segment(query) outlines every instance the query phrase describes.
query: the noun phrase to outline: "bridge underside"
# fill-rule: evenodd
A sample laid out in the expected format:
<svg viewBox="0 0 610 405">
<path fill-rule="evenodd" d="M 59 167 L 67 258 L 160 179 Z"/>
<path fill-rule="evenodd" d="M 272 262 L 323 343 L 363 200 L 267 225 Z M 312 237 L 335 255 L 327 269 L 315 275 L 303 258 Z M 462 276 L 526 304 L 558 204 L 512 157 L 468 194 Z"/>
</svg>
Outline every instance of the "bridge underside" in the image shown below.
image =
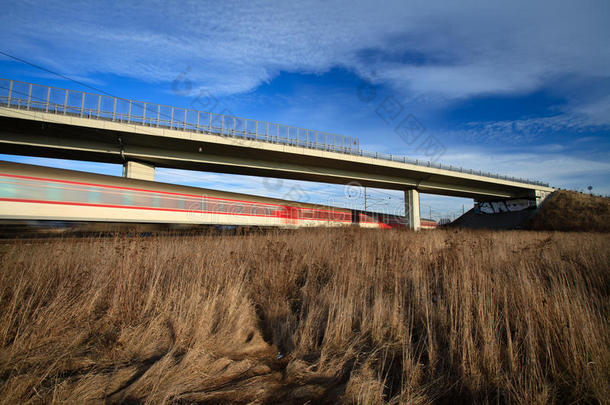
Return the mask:
<svg viewBox="0 0 610 405">
<path fill-rule="evenodd" d="M 395 163 L 374 159 L 282 145 L 270 144 L 261 146 L 261 142 L 195 133 L 163 130 L 153 127 L 28 112 L 1 108 L 0 125 L 0 142 L 2 153 L 123 164 L 130 161 L 142 163 L 151 166 L 301 180 L 341 184 L 357 182 L 363 186 L 402 190 L 415 190 L 424 193 L 471 198 L 481 201 L 491 201 L 512 198 L 536 198 L 536 186 L 448 171 Z"/>
</svg>

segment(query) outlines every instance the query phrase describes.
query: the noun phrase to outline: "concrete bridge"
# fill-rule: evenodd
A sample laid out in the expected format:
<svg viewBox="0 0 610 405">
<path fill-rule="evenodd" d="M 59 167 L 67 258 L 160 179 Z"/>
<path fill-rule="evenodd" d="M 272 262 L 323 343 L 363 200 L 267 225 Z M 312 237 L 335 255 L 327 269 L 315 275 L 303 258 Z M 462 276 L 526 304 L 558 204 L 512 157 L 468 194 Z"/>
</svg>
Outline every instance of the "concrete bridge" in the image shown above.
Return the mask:
<svg viewBox="0 0 610 405">
<path fill-rule="evenodd" d="M 405 194 L 405 209 L 412 229 L 419 229 L 419 192 L 472 198 L 479 202 L 517 199 L 542 200 L 554 189 L 540 182 L 409 159 L 405 157 L 362 151 L 356 138 L 348 137 L 255 120 L 125 99 L 4 79 L 0 79 L 0 143 L 3 153 L 123 164 L 125 177 L 147 180 L 154 180 L 154 167 L 163 167 L 344 184 L 356 182 L 363 186 L 403 190 Z"/>
</svg>

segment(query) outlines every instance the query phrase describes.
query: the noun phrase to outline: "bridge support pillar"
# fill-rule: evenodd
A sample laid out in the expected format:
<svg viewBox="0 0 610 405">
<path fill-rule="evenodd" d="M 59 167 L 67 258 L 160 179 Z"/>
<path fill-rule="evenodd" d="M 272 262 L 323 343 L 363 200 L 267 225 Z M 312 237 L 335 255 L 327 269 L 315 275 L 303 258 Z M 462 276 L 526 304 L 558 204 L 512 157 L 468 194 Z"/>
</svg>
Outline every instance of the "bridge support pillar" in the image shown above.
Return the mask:
<svg viewBox="0 0 610 405">
<path fill-rule="evenodd" d="M 138 162 L 130 161 L 126 161 L 123 166 L 123 177 L 127 178 L 154 181 L 154 177 L 155 167 L 152 165 Z"/>
<path fill-rule="evenodd" d="M 536 205 L 537 207 L 552 193 L 550 192 L 549 192 L 541 190 L 535 190 L 534 193 L 534 197 L 536 201 Z"/>
<path fill-rule="evenodd" d="M 409 223 L 408 225 L 409 229 L 414 230 L 419 230 L 421 226 L 420 215 L 420 205 L 419 192 L 416 190 L 413 189 L 409 190 L 405 190 L 405 215 L 408 219 Z"/>
</svg>

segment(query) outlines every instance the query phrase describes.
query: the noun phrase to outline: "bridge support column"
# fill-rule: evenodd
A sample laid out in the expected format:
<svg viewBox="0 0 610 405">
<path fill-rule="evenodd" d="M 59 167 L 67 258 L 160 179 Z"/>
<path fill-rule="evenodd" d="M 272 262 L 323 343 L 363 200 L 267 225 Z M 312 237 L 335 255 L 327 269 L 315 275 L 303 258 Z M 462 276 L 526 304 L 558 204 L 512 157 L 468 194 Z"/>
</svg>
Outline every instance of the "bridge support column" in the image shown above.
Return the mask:
<svg viewBox="0 0 610 405">
<path fill-rule="evenodd" d="M 552 193 L 550 192 L 549 192 L 541 190 L 535 190 L 534 193 L 534 197 L 536 201 L 536 205 L 537 207 Z"/>
<path fill-rule="evenodd" d="M 131 161 L 126 161 L 123 166 L 123 177 L 127 178 L 154 181 L 155 166 L 143 163 Z"/>
<path fill-rule="evenodd" d="M 410 230 L 419 230 L 421 226 L 420 215 L 420 208 L 419 191 L 412 189 L 410 190 L 405 190 L 405 215 L 408 219 L 409 223 L 408 225 Z"/>
</svg>

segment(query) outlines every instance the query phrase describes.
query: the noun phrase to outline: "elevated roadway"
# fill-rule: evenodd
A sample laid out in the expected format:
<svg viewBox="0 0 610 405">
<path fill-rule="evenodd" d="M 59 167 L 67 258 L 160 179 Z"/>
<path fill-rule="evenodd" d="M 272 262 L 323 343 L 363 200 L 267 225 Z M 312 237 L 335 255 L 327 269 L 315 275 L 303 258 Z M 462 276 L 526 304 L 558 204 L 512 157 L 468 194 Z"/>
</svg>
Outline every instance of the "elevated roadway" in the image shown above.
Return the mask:
<svg viewBox="0 0 610 405">
<path fill-rule="evenodd" d="M 0 80 L 0 143 L 3 153 L 123 164 L 126 177 L 153 180 L 155 167 L 163 167 L 344 184 L 355 182 L 363 186 L 404 190 L 406 210 L 415 230 L 419 223 L 419 192 L 432 194 L 472 198 L 478 201 L 491 201 L 503 199 L 542 199 L 554 189 L 544 183 L 412 160 L 405 157 L 366 152 L 359 149 L 357 139 L 276 124 L 107 96 L 7 80 Z"/>
</svg>

